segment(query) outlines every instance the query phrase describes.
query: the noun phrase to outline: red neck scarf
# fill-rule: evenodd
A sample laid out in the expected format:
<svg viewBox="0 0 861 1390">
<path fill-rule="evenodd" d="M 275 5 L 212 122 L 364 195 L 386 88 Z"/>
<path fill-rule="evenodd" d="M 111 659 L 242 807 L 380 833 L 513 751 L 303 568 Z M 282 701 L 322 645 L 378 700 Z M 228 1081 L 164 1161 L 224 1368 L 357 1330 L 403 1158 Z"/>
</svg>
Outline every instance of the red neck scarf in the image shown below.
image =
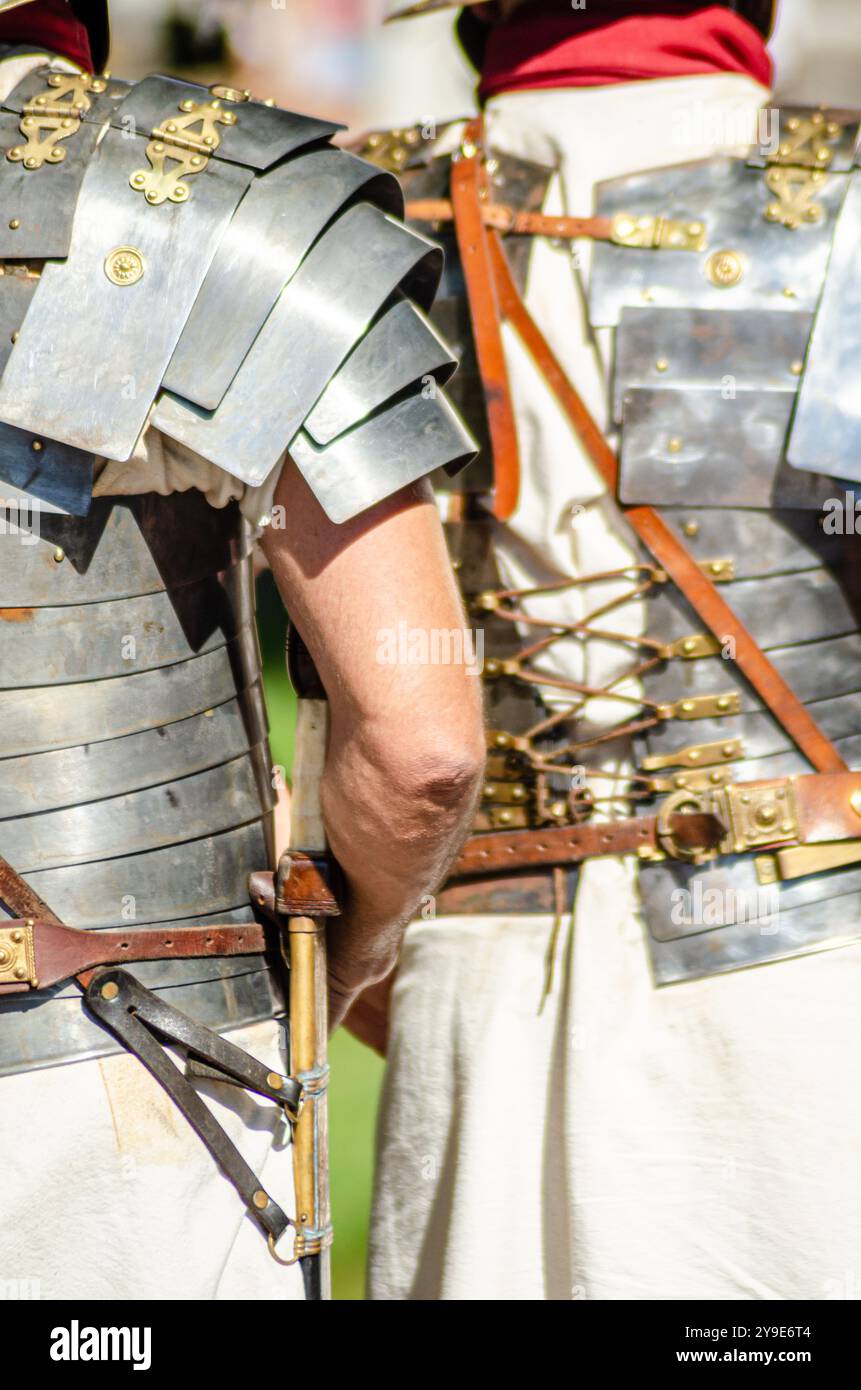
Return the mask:
<svg viewBox="0 0 861 1390">
<path fill-rule="evenodd" d="M 516 11 L 509 21 L 489 31 L 479 90 L 482 102 L 501 92 L 598 85 L 700 74 L 737 73 L 748 75 L 766 87 L 771 86 L 772 66 L 762 34 L 745 19 L 719 5 L 702 6 L 689 3 L 660 3 L 647 14 L 643 0 L 589 0 L 584 10 L 572 10 L 570 0 L 545 0 Z"/>
<path fill-rule="evenodd" d="M 92 60 L 88 35 L 85 25 L 74 16 L 66 0 L 35 0 L 35 3 L 24 5 L 0 16 L 0 44 L 30 44 L 39 49 L 45 49 L 68 58 L 86 71 L 92 71 Z"/>
</svg>

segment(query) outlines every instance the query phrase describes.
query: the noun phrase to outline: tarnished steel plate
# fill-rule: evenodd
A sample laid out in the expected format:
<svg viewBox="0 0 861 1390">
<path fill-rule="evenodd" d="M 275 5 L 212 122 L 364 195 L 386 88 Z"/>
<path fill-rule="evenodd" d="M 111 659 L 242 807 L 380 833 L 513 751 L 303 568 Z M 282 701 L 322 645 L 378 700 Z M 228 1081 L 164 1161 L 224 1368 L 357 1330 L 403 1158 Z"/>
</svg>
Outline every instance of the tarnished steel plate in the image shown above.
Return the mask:
<svg viewBox="0 0 861 1390">
<path fill-rule="evenodd" d="M 662 519 L 697 561 L 703 562 L 724 558 L 731 558 L 736 579 L 743 579 L 782 572 L 787 573 L 825 566 L 835 569 L 845 554 L 845 537 L 823 533 L 820 516 L 813 511 L 773 512 L 725 508 L 701 509 L 693 507 L 658 508 Z"/>
<path fill-rule="evenodd" d="M 0 1003 L 0 1076 L 113 1054 L 123 1050 L 119 1041 L 86 1014 L 79 993 L 78 998 L 50 999 L 40 1004 L 33 1000 L 19 1004 Z M 273 1017 L 280 1009 L 271 972 L 265 968 L 220 980 L 180 985 L 167 991 L 167 1001 L 201 1024 L 224 1031 Z"/>
<path fill-rule="evenodd" d="M 12 349 L 14 335 L 19 329 L 29 308 L 38 280 L 38 276 L 22 268 L 0 265 L 0 371 L 4 365 Z"/>
<path fill-rule="evenodd" d="M 224 588 L 213 578 L 172 591 L 96 604 L 50 608 L 0 607 L 0 680 L 6 689 L 103 679 L 168 665 L 221 646 L 236 635 L 241 624 L 231 597 L 241 582 L 242 564 L 227 572 Z"/>
<path fill-rule="evenodd" d="M 794 747 L 793 742 L 772 717 L 763 711 L 720 718 L 683 721 L 670 719 L 649 732 L 647 741 L 650 753 L 670 753 L 694 744 L 715 743 L 722 740 L 742 738 L 746 753 L 751 757 L 764 757 Z M 823 733 L 831 740 L 847 738 L 857 734 L 859 701 L 857 694 L 813 702 L 807 708 Z"/>
<path fill-rule="evenodd" d="M 261 801 L 261 777 L 251 761 L 255 756 L 265 772 L 268 751 L 259 747 L 251 753 L 180 780 L 75 807 L 0 823 L 4 856 L 22 873 L 107 859 L 131 853 L 141 853 L 232 829 L 260 818 L 269 808 Z M 274 803 L 270 774 L 270 807 Z"/>
<path fill-rule="evenodd" d="M 410 301 L 400 300 L 387 310 L 371 328 L 334 376 L 304 424 L 305 431 L 319 444 L 326 444 L 367 417 L 374 411 L 408 388 L 420 386 L 431 394 L 435 384 L 444 385 L 457 367 L 456 360 L 426 317 Z"/>
<path fill-rule="evenodd" d="M 179 779 L 235 759 L 266 738 L 267 732 L 252 704 L 235 699 L 199 715 L 122 738 L 50 752 L 0 759 L 0 819 L 34 814 L 64 807 L 77 806 Z"/>
<path fill-rule="evenodd" d="M 734 582 L 719 586 L 721 595 L 763 650 L 816 641 L 857 632 L 858 618 L 834 576 L 826 569 L 803 571 L 793 575 L 781 574 Z M 701 629 L 701 621 L 690 615 L 671 591 L 660 591 L 648 604 L 648 636 L 668 641 Z"/>
<path fill-rule="evenodd" d="M 769 650 L 769 660 L 803 703 L 861 691 L 861 636 L 855 634 Z M 745 681 L 734 662 L 715 657 L 705 659 L 673 660 L 649 672 L 644 678 L 644 689 L 650 699 L 664 702 L 738 690 L 743 711 L 761 708 L 762 703 Z"/>
<path fill-rule="evenodd" d="M 690 935 L 667 943 L 650 945 L 654 981 L 660 986 L 796 957 L 855 943 L 861 940 L 861 897 L 856 890 L 826 897 L 793 909 L 782 909 L 774 919 L 756 920 Z M 819 875 L 821 889 L 828 876 Z"/>
<path fill-rule="evenodd" d="M 195 658 L 145 672 L 82 683 L 0 690 L 0 757 L 29 754 L 120 738 L 150 729 L 156 729 L 223 704 L 259 675 L 257 644 L 253 630 L 245 626 L 234 641 Z M 10 678 L 6 668 L 2 678 Z M 258 687 L 257 700 L 263 702 Z"/>
<path fill-rule="evenodd" d="M 235 508 L 215 509 L 194 488 L 185 493 L 162 497 L 153 493 L 130 499 L 95 499 L 87 519 L 40 517 L 38 535 L 23 545 L 18 537 L 0 534 L 0 592 L 5 607 L 56 607 L 114 600 L 178 588 L 224 570 L 250 553 L 252 535 Z"/>
<path fill-rule="evenodd" d="M 727 400 L 718 391 L 639 389 L 626 392 L 620 456 L 620 498 L 627 503 L 745 507 L 821 508 L 835 493 L 835 480 L 801 472 L 788 466 L 782 453 L 796 393 L 788 391 L 744 391 Z"/>
<path fill-rule="evenodd" d="M 755 310 L 721 311 L 717 309 L 625 307 L 617 333 L 614 387 L 614 418 L 621 422 L 623 394 L 631 388 L 715 388 L 726 394 L 749 389 L 795 391 L 811 331 L 813 314 Z"/>
<path fill-rule="evenodd" d="M 153 209 L 129 184 L 129 175 L 144 156 L 143 142 L 110 129 L 90 162 L 81 187 L 68 261 L 47 263 L 0 383 L 0 420 L 118 461 L 131 455 L 181 331 L 227 223 L 253 175 L 240 166 L 212 160 L 187 204 L 168 203 Z M 134 282 L 119 286 L 109 279 L 105 267 L 111 252 L 129 247 L 142 259 L 143 275 Z"/>
<path fill-rule="evenodd" d="M 261 170 L 303 147 L 327 139 L 343 126 L 254 101 L 232 102 L 222 98 L 221 105 L 235 113 L 237 122 L 231 126 L 218 125 L 220 142 L 205 173 L 209 177 L 213 162 L 230 162 Z M 111 118 L 112 125 L 121 131 L 136 130 L 147 140 L 154 129 L 178 113 L 180 102 L 189 99 L 197 103 L 213 101 L 213 97 L 208 88 L 155 73 L 143 79 L 134 86 Z M 193 185 L 195 198 L 203 180 L 198 176 Z"/>
<path fill-rule="evenodd" d="M 845 178 L 827 176 L 815 195 L 824 212 L 818 223 L 804 222 L 794 230 L 765 219 L 765 209 L 775 198 L 765 184 L 764 171 L 748 168 L 742 159 L 721 157 L 628 176 L 597 185 L 595 214 L 611 216 L 619 211 L 706 222 L 707 247 L 701 252 L 632 249 L 601 241 L 595 244 L 590 279 L 590 320 L 596 326 L 615 326 L 625 306 L 648 305 L 728 310 L 755 308 L 791 312 L 815 310 L 828 259 L 834 222 L 845 192 Z M 730 286 L 713 283 L 709 276 L 711 258 L 720 251 L 736 254 L 742 278 Z"/>
<path fill-rule="evenodd" d="M 784 105 L 776 111 L 779 123 L 776 131 L 767 121 L 764 128 L 765 141 L 754 146 L 748 157 L 748 163 L 752 166 L 763 168 L 773 160 L 775 153 L 775 140 L 793 142 L 799 164 L 810 163 L 812 167 L 820 167 L 832 172 L 845 172 L 852 168 L 859 127 L 859 115 L 857 109 Z M 801 119 L 805 124 L 813 118 L 822 127 L 823 137 L 821 141 L 802 138 L 800 143 L 793 139 L 792 121 Z M 827 159 L 814 163 L 816 146 L 824 146 L 829 152 Z M 835 125 L 840 128 L 836 138 L 826 127 Z"/>
<path fill-rule="evenodd" d="M 325 511 L 334 523 L 343 522 L 440 466 L 454 471 L 474 457 L 475 443 L 440 388 L 432 398 L 416 393 L 353 429 L 324 448 L 317 448 L 303 431 L 293 441 L 290 454 Z"/>
<path fill-rule="evenodd" d="M 247 878 L 252 869 L 272 867 L 267 821 L 255 821 L 224 834 L 188 841 L 153 851 L 57 869 L 23 874 L 27 881 L 62 920 L 77 928 L 146 925 L 232 909 L 247 896 Z"/>
<path fill-rule="evenodd" d="M 365 331 L 382 304 L 398 288 L 427 308 L 439 278 L 441 255 L 439 249 L 367 203 L 351 207 L 320 237 L 280 296 L 216 412 L 207 415 L 169 393 L 161 396 L 152 419 L 158 428 L 250 484 L 258 485 L 270 474 L 338 367 Z M 374 459 L 366 460 L 366 468 L 373 471 Z"/>
<path fill-rule="evenodd" d="M 731 771 L 734 781 L 754 781 L 807 774 L 814 771 L 813 767 L 795 748 L 761 758 L 750 759 L 726 765 L 726 770 Z M 861 734 L 834 740 L 834 746 L 850 770 L 859 770 L 861 766 Z"/>
<path fill-rule="evenodd" d="M 811 341 L 810 350 L 788 448 L 788 457 L 792 466 L 861 482 L 861 279 L 858 272 L 858 249 L 861 242 L 861 171 L 850 179 L 846 200 L 837 225 L 827 277 Z"/>
<path fill-rule="evenodd" d="M 395 178 L 342 151 L 330 147 L 303 155 L 253 181 L 227 228 L 176 347 L 164 379 L 164 388 L 210 411 L 218 406 L 283 288 L 326 225 L 357 194 L 398 215 L 404 202 Z"/>
<path fill-rule="evenodd" d="M 46 436 L 0 423 L 0 496 L 6 504 L 29 499 L 38 510 L 84 517 L 90 510 L 95 460 L 92 453 L 52 440 Z"/>
<path fill-rule="evenodd" d="M 24 139 L 19 129 L 19 115 L 0 111 L 0 259 L 63 259 L 69 252 L 76 204 L 84 175 L 97 143 L 99 128 L 96 124 L 83 123 L 78 131 L 62 144 L 66 158 L 59 164 L 44 163 L 40 169 L 28 170 L 21 161 L 10 161 L 5 156 L 6 150 L 23 143 Z"/>
</svg>

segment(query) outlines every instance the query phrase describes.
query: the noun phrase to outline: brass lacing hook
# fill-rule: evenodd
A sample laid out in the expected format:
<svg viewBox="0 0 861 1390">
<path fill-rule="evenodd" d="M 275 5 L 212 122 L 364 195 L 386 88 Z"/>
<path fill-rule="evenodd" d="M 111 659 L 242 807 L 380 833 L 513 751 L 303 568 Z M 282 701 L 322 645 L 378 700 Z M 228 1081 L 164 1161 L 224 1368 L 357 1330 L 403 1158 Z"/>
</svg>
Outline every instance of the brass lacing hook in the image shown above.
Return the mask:
<svg viewBox="0 0 861 1390">
<path fill-rule="evenodd" d="M 288 1259 L 278 1254 L 276 1247 L 277 1242 L 270 1231 L 267 1236 L 267 1247 L 272 1258 L 280 1265 L 287 1267 L 294 1265 L 301 1259 L 304 1252 L 304 1243 L 297 1222 L 287 1217 L 287 1229 L 292 1227 L 295 1232 L 293 1251 Z"/>
</svg>

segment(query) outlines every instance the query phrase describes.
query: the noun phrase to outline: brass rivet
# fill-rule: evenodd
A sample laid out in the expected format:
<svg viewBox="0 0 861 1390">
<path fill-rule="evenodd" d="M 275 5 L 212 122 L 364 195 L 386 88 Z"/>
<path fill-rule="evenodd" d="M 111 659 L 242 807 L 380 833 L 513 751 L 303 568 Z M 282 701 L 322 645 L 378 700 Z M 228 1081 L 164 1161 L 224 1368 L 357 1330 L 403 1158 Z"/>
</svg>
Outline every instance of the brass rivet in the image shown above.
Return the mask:
<svg viewBox="0 0 861 1390">
<path fill-rule="evenodd" d="M 692 538 L 697 536 L 700 528 L 698 522 L 692 520 L 684 523 L 683 530 L 685 535 Z"/>
<path fill-rule="evenodd" d="M 12 931 L 12 941 L 17 944 L 20 944 L 23 940 L 23 932 L 19 929 Z"/>
<path fill-rule="evenodd" d="M 723 711 L 729 709 L 732 701 L 727 697 L 722 697 L 717 700 L 717 709 Z"/>
<path fill-rule="evenodd" d="M 9 222 L 9 228 L 13 230 L 19 229 L 21 224 L 19 218 L 12 218 Z"/>
<path fill-rule="evenodd" d="M 790 370 L 793 375 L 800 376 L 803 371 L 804 365 L 802 360 L 796 360 L 790 365 Z"/>
<path fill-rule="evenodd" d="M 108 981 L 101 989 L 100 994 L 105 1000 L 110 1001 L 116 998 L 119 993 L 119 987 L 114 981 Z"/>
<path fill-rule="evenodd" d="M 850 804 L 853 810 L 861 817 L 861 790 L 857 790 L 850 795 Z"/>
<path fill-rule="evenodd" d="M 20 966 L 15 969 L 14 974 L 15 978 L 19 980 L 24 980 L 27 976 L 27 972 L 25 968 Z"/>
<path fill-rule="evenodd" d="M 55 563 L 60 564 L 65 560 L 65 550 L 61 547 L 56 547 L 53 553 L 53 559 Z"/>
<path fill-rule="evenodd" d="M 18 341 L 20 334 L 19 330 L 16 330 L 11 333 L 10 338 L 12 343 L 14 344 Z"/>
<path fill-rule="evenodd" d="M 678 437 L 673 437 L 668 440 L 667 447 L 669 452 L 673 454 L 678 454 L 681 450 L 683 446 L 683 441 Z"/>
<path fill-rule="evenodd" d="M 269 1072 L 266 1079 L 271 1089 L 275 1090 L 279 1090 L 283 1088 L 284 1080 L 279 1074 L 273 1072 Z"/>
<path fill-rule="evenodd" d="M 32 441 L 31 447 L 34 452 L 41 452 L 44 446 L 40 440 L 37 439 Z"/>
<path fill-rule="evenodd" d="M 669 366 L 668 358 L 662 357 L 656 360 L 655 366 L 657 371 L 662 373 L 667 371 Z"/>
<path fill-rule="evenodd" d="M 258 1189 L 253 1196 L 253 1205 L 259 1210 L 264 1210 L 269 1204 L 269 1197 L 262 1189 Z"/>
</svg>

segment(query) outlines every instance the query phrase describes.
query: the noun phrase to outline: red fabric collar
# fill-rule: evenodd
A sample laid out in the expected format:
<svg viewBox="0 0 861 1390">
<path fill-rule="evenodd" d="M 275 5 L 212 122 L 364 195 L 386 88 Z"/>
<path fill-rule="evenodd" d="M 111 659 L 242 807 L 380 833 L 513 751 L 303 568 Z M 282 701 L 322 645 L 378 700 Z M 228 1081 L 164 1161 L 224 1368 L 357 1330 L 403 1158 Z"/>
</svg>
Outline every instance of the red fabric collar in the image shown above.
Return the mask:
<svg viewBox="0 0 861 1390">
<path fill-rule="evenodd" d="M 489 31 L 479 90 L 483 102 L 501 92 L 535 89 L 598 85 L 700 74 L 739 73 L 748 75 L 766 87 L 771 86 L 772 64 L 762 35 L 751 23 L 721 6 L 661 3 L 659 13 L 644 13 L 643 0 L 589 0 L 588 9 L 572 12 L 570 0 L 548 0 L 516 11 L 508 22 Z"/>
<path fill-rule="evenodd" d="M 75 18 L 66 0 L 35 0 L 37 2 L 22 6 L 0 16 L 0 43 L 32 44 L 68 58 L 86 71 L 92 71 L 92 61 L 89 38 L 85 25 Z"/>
</svg>

